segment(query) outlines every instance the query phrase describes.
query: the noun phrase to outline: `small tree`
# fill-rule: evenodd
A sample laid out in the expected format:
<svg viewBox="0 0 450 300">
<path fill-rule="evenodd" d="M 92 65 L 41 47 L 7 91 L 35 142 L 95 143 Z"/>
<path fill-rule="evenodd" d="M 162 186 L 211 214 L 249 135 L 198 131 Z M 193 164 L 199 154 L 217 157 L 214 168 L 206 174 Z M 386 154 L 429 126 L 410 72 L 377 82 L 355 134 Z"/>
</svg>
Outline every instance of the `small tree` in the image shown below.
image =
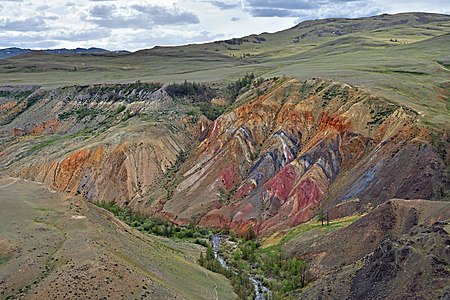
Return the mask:
<svg viewBox="0 0 450 300">
<path fill-rule="evenodd" d="M 300 286 L 302 289 L 305 285 L 306 281 L 307 268 L 307 264 L 304 260 L 300 260 L 299 263 L 298 267 L 299 269 L 299 280 Z"/>
<path fill-rule="evenodd" d="M 206 258 L 208 261 L 216 259 L 215 258 L 214 252 L 213 248 L 209 245 L 208 245 L 206 254 Z"/>
<path fill-rule="evenodd" d="M 323 227 L 324 223 L 324 222 L 326 218 L 326 216 L 324 210 L 322 202 L 319 207 L 319 211 L 318 216 L 319 221 L 321 221 L 321 224 Z"/>
<path fill-rule="evenodd" d="M 253 226 L 251 225 L 247 231 L 245 235 L 245 238 L 248 240 L 254 240 L 256 236 Z"/>
<path fill-rule="evenodd" d="M 205 258 L 203 254 L 203 252 L 200 253 L 199 264 L 204 267 L 206 265 L 205 262 Z"/>
</svg>

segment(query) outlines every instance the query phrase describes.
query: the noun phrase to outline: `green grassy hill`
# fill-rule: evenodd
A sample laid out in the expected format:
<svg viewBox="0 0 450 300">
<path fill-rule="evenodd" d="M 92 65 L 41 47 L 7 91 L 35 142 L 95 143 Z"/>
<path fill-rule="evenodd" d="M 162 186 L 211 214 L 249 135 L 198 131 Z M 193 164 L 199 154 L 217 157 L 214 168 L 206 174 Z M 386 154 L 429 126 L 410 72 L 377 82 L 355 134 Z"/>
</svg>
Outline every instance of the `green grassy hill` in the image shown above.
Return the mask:
<svg viewBox="0 0 450 300">
<path fill-rule="evenodd" d="M 72 55 L 53 55 L 45 53 L 35 52 L 0 61 L 0 82 L 5 85 L 39 84 L 45 86 L 58 86 L 80 84 L 146 81 L 168 82 L 189 80 L 194 81 L 225 81 L 234 79 L 248 72 L 253 72 L 259 76 L 267 77 L 287 75 L 305 79 L 313 77 L 324 77 L 363 86 L 376 95 L 410 107 L 420 113 L 426 123 L 443 126 L 449 113 L 449 90 L 448 86 L 450 57 L 448 46 L 450 42 L 450 16 L 445 15 L 418 13 L 406 13 L 357 19 L 329 19 L 304 22 L 290 29 L 275 33 L 268 33 L 212 43 L 174 47 L 157 47 L 125 55 L 112 54 Z"/>
<path fill-rule="evenodd" d="M 192 243 L 184 242 L 177 243 L 173 240 L 142 234 L 113 217 L 110 213 L 76 197 L 72 197 L 47 189 L 43 184 L 4 177 L 0 177 L 1 208 L 0 213 L 0 299 L 15 299 L 23 297 L 27 299 L 99 299 L 100 295 L 105 298 L 118 299 L 234 299 L 235 295 L 229 283 L 225 277 L 202 268 L 196 263 L 202 248 Z"/>
</svg>

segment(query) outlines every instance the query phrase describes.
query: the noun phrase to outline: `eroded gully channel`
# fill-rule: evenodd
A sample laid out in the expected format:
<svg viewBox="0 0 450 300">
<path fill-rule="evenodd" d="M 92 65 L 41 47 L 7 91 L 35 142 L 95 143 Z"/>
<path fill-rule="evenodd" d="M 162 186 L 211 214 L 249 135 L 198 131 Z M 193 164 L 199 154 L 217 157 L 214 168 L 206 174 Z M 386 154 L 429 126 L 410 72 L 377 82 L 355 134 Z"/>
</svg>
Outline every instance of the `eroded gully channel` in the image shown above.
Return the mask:
<svg viewBox="0 0 450 300">
<path fill-rule="evenodd" d="M 215 259 L 219 262 L 222 267 L 233 272 L 233 273 L 237 274 L 237 271 L 229 267 L 225 260 L 219 253 L 219 246 L 221 245 L 224 235 L 215 234 L 210 237 L 210 243 L 214 252 Z M 270 299 L 271 292 L 269 288 L 263 285 L 263 283 L 259 280 L 252 274 L 249 274 L 249 279 L 253 284 L 255 292 L 255 300 L 266 300 Z"/>
</svg>

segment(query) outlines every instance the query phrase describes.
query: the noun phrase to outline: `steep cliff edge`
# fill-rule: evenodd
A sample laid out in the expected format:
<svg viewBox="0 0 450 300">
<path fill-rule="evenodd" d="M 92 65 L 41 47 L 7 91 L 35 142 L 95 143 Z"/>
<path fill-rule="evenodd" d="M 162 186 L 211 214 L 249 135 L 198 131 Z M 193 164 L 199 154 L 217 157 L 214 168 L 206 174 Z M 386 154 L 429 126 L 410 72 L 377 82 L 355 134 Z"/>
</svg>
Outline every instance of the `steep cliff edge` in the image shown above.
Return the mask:
<svg viewBox="0 0 450 300">
<path fill-rule="evenodd" d="M 412 110 L 373 96 L 358 87 L 319 78 L 302 81 L 280 78 L 267 80 L 243 93 L 224 114 L 212 123 L 192 104 L 175 101 L 159 84 L 77 86 L 50 90 L 30 90 L 26 105 L 1 127 L 0 167 L 10 175 L 44 182 L 55 189 L 83 196 L 92 202 L 113 201 L 142 213 L 158 215 L 180 224 L 197 223 L 203 226 L 235 229 L 242 234 L 251 228 L 259 234 L 266 234 L 308 221 L 321 210 L 327 212 L 331 218 L 367 211 L 391 198 L 419 199 L 439 199 L 447 196 L 449 188 L 447 141 L 444 133 L 420 125 L 418 114 Z M 8 115 L 21 101 L 3 107 L 3 115 Z M 437 140 L 441 148 L 436 148 L 432 142 Z"/>
<path fill-rule="evenodd" d="M 5 121 L 1 130 L 0 167 L 9 175 L 46 183 L 51 187 L 72 194 L 81 194 L 88 200 L 95 202 L 105 201 L 109 202 L 114 201 L 124 206 L 132 200 L 147 194 L 157 178 L 162 177 L 177 161 L 182 153 L 188 152 L 196 140 L 209 125 L 210 121 L 203 116 L 193 107 L 186 107 L 168 95 L 160 84 L 135 83 L 124 85 L 73 86 L 51 90 L 32 90 L 28 98 L 16 100 L 19 91 L 9 87 L 5 94 L 9 96 L 3 98 L 4 106 L 1 115 L 10 116 L 14 111 L 15 117 Z M 16 113 L 16 107 L 23 108 Z"/>
<path fill-rule="evenodd" d="M 280 79 L 265 82 L 258 88 L 243 95 L 233 109 L 216 120 L 205 139 L 182 167 L 178 176 L 179 183 L 174 189 L 172 198 L 163 200 L 164 205 L 160 213 L 174 222 L 185 224 L 194 220 L 205 226 L 233 228 L 242 234 L 251 227 L 260 234 L 266 233 L 293 226 L 311 219 L 322 205 L 335 217 L 366 210 L 392 198 L 411 198 L 434 199 L 444 196 L 449 186 L 448 171 L 442 155 L 428 142 L 432 132 L 418 124 L 418 116 L 414 111 L 371 96 L 359 88 L 323 79 L 313 79 L 303 82 L 293 79 Z"/>
</svg>

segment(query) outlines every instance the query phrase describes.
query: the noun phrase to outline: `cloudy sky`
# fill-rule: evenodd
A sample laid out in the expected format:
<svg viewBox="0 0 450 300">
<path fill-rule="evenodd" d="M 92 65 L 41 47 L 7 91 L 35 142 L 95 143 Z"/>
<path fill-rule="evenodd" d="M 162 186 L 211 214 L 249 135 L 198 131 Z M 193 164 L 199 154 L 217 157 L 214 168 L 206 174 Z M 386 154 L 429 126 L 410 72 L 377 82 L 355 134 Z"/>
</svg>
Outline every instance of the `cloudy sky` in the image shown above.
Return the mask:
<svg viewBox="0 0 450 300">
<path fill-rule="evenodd" d="M 288 28 L 303 20 L 333 17 L 359 17 L 375 15 L 383 13 L 395 13 L 407 11 L 417 11 L 434 12 L 450 14 L 450 0 L 261 0 L 220 0 L 216 1 L 202 0 L 50 0 L 43 1 L 27 0 L 0 0 L 0 48 L 11 47 L 34 48 L 34 49 L 53 48 L 100 47 L 112 50 L 124 49 L 133 50 L 152 47 L 156 45 L 175 45 L 204 42 L 242 36 L 254 33 L 272 32 Z"/>
</svg>

